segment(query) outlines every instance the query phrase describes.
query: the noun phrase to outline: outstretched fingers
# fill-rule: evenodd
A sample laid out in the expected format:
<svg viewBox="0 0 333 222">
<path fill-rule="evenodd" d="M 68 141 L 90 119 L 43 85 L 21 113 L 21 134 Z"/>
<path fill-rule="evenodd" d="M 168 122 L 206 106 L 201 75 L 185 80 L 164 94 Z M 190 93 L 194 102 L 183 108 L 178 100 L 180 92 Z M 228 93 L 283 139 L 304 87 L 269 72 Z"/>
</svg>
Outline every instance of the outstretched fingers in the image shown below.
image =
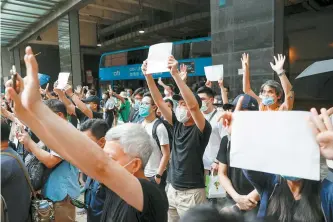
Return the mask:
<svg viewBox="0 0 333 222">
<path fill-rule="evenodd" d="M 38 64 L 34 55 L 31 47 L 29 46 L 27 47 L 26 48 L 26 53 L 24 59 L 27 71 L 28 80 L 30 84 L 32 84 L 38 88 L 37 86 L 39 86 L 38 71 Z"/>
</svg>

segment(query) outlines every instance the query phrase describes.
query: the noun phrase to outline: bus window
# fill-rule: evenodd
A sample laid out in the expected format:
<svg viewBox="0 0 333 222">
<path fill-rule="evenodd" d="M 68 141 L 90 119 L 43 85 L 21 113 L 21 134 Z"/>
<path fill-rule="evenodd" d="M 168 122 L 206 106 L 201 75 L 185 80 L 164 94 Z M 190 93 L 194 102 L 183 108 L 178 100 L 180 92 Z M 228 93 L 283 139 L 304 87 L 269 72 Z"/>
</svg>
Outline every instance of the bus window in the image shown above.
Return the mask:
<svg viewBox="0 0 333 222">
<path fill-rule="evenodd" d="M 191 55 L 187 58 L 194 58 L 207 57 L 211 57 L 211 41 L 203 41 L 201 42 L 195 42 L 190 45 L 192 45 L 191 50 Z"/>
<path fill-rule="evenodd" d="M 143 63 L 143 61 L 147 59 L 148 55 L 148 49 L 143 49 L 139 50 L 131 51 L 127 52 L 127 64 L 130 65 L 135 64 L 139 64 Z"/>
</svg>

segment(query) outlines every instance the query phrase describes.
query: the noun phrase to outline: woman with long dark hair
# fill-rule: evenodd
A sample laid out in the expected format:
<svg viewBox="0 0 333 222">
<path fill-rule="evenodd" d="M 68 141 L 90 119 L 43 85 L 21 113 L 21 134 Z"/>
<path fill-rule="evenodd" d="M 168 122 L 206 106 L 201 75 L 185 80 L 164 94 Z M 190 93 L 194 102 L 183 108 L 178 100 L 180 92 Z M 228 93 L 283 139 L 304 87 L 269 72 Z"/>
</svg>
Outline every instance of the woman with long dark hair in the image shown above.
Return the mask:
<svg viewBox="0 0 333 222">
<path fill-rule="evenodd" d="M 277 175 L 253 171 L 243 170 L 245 175 L 257 190 L 260 194 L 261 198 L 258 214 L 258 218 L 268 218 L 286 222 L 292 221 L 303 222 L 307 222 L 311 221 L 322 222 L 327 221 L 324 214 L 329 214 L 329 212 L 325 212 L 322 207 L 320 198 L 321 182 L 291 177 Z"/>
</svg>

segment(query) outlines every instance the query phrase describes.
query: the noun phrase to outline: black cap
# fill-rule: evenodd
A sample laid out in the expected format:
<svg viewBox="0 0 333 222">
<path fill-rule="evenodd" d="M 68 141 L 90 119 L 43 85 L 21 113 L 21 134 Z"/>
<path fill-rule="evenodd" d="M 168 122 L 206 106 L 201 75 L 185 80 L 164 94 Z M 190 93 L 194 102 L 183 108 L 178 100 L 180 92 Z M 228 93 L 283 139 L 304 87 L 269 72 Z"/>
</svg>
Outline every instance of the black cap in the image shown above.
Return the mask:
<svg viewBox="0 0 333 222">
<path fill-rule="evenodd" d="M 240 95 L 239 95 L 233 100 L 232 105 L 236 107 L 238 101 L 241 96 L 245 97 L 244 98 L 242 104 L 242 109 L 253 110 L 253 111 L 258 110 L 259 110 L 259 106 L 257 100 L 250 96 L 246 94 L 242 94 Z"/>
<path fill-rule="evenodd" d="M 172 99 L 176 101 L 184 100 L 181 94 L 176 94 L 172 96 Z M 196 94 L 194 94 L 195 97 L 198 103 L 199 107 L 200 109 L 202 105 L 202 101 L 200 97 Z"/>
<path fill-rule="evenodd" d="M 95 96 L 90 96 L 87 98 L 82 100 L 82 102 L 87 103 L 92 103 L 90 102 L 94 103 L 97 103 L 99 105 L 100 104 L 100 100 L 99 97 Z"/>
</svg>

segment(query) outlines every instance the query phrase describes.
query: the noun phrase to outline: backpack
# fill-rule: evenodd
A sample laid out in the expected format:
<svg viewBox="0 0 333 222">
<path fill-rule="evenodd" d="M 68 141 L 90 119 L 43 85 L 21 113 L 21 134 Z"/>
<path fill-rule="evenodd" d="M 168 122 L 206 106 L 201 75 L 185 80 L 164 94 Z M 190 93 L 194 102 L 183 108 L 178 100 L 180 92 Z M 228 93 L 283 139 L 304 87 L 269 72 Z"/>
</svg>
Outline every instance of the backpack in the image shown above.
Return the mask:
<svg viewBox="0 0 333 222">
<path fill-rule="evenodd" d="M 160 149 L 161 148 L 159 140 L 157 134 L 157 127 L 161 124 L 162 124 L 166 127 L 168 134 L 170 150 L 170 153 L 172 149 L 173 135 L 173 126 L 171 125 L 166 121 L 159 118 L 158 118 L 156 122 L 154 124 L 152 130 L 152 136 L 157 143 Z"/>
<path fill-rule="evenodd" d="M 33 189 L 37 191 L 42 189 L 53 170 L 57 168 L 62 162 L 62 161 L 58 163 L 55 167 L 51 168 L 51 169 L 46 167 L 42 162 L 38 160 L 36 156 L 35 156 L 31 153 L 29 153 L 25 159 L 25 164 L 28 171 Z M 50 152 L 50 150 L 41 142 L 37 144 L 41 147 L 40 148 L 48 152 Z"/>
</svg>

